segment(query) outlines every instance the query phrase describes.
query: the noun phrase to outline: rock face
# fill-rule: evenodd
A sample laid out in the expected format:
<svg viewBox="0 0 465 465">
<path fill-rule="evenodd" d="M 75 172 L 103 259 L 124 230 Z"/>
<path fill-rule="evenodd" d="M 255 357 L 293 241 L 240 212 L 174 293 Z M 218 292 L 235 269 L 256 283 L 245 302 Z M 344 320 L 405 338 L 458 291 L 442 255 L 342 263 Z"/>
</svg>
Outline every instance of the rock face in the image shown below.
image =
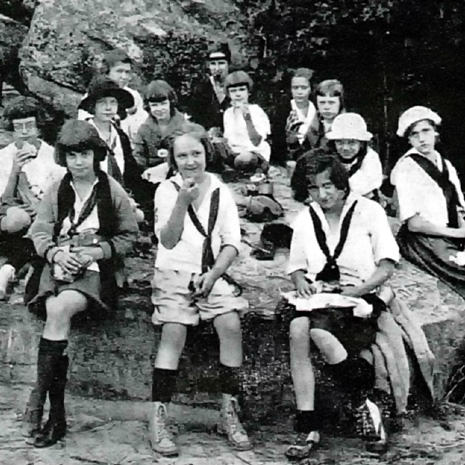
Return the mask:
<svg viewBox="0 0 465 465">
<path fill-rule="evenodd" d="M 15 80 L 15 71 L 18 67 L 18 50 L 27 32 L 27 27 L 21 23 L 11 18 L 0 13 L 0 82 L 6 80 Z"/>
<path fill-rule="evenodd" d="M 240 20 L 239 11 L 231 0 L 205 0 L 135 0 L 127 3 L 116 0 L 47 0 L 39 3 L 35 10 L 29 31 L 20 52 L 22 76 L 30 92 L 69 115 L 73 115 L 94 69 L 98 67 L 104 52 L 114 48 L 124 49 L 139 67 L 139 76 L 149 79 L 162 74 L 166 77 L 178 77 L 178 85 L 193 77 L 202 67 L 203 52 L 209 39 L 226 39 L 238 36 Z"/>
<path fill-rule="evenodd" d="M 159 328 L 154 330 L 151 321 L 150 281 L 153 273 L 153 253 L 147 257 L 131 257 L 128 261 L 127 272 L 130 279 L 129 290 L 121 299 L 113 319 L 98 323 L 84 322 L 74 324 L 69 350 L 71 360 L 69 390 L 100 398 L 150 399 L 152 366 L 160 336 Z M 241 223 L 243 231 L 241 253 L 231 270 L 231 274 L 243 288 L 243 294 L 250 303 L 250 310 L 243 320 L 244 363 L 242 373 L 243 406 L 246 417 L 263 423 L 279 415 L 288 415 L 293 405 L 293 394 L 289 366 L 288 320 L 285 314 L 274 314 L 281 290 L 289 290 L 292 286 L 285 274 L 286 256 L 281 249 L 273 261 L 258 261 L 250 256 L 250 245 L 258 242 L 262 224 L 250 222 L 244 219 Z M 465 329 L 465 321 L 462 316 L 463 300 L 430 276 L 403 261 L 391 281 L 398 295 L 412 310 L 425 331 L 429 344 L 437 359 L 435 386 L 438 399 L 442 398 L 450 387 L 447 382 L 453 367 L 460 363 L 460 347 Z M 7 304 L 0 305 L 0 381 L 29 383 L 34 379 L 37 350 L 42 324 L 28 313 L 22 304 L 21 289 L 19 285 Z M 182 357 L 177 385 L 179 393 L 176 397 L 177 402 L 198 405 L 215 405 L 218 399 L 218 341 L 211 324 L 205 324 L 189 331 L 186 347 Z M 274 183 L 275 194 L 285 209 L 288 223 L 302 206 L 292 199 L 284 168 L 273 168 L 269 171 Z M 316 369 L 319 386 L 320 404 L 330 410 L 340 399 L 317 359 Z M 328 412 L 328 422 L 333 418 L 334 412 Z M 239 185 L 231 185 L 237 193 Z"/>
</svg>

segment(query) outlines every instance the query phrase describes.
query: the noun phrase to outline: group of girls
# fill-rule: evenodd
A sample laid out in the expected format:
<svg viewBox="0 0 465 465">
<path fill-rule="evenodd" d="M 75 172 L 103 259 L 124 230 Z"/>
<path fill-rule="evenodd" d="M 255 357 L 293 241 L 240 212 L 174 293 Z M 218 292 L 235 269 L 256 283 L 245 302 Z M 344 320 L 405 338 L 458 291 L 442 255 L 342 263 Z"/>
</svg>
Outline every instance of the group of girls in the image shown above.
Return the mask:
<svg viewBox="0 0 465 465">
<path fill-rule="evenodd" d="M 165 81 L 152 81 L 145 93 L 146 118 L 132 139 L 114 123 L 115 116 L 134 107 L 135 99 L 124 81 L 117 84 L 107 76 L 95 79 L 80 107 L 88 112 L 86 121 L 70 120 L 61 128 L 55 148 L 55 161 L 66 169 L 66 174 L 45 192 L 29 234 L 40 258 L 27 287 L 27 304 L 46 320 L 38 351 L 37 378 L 24 414 L 24 434 L 35 447 L 48 447 L 66 434 L 64 396 L 68 367 L 67 347 L 72 317 L 86 310 L 97 316 L 114 310 L 117 287 L 122 284 L 124 259 L 137 236 L 136 207 L 123 186 L 139 201 L 147 187 L 140 176 L 144 169 L 146 182 L 158 181 L 154 204 L 154 230 L 158 240 L 152 296 L 154 307 L 152 322 L 162 328 L 153 372 L 152 397 L 148 416 L 151 447 L 161 455 L 177 455 L 179 450 L 167 424 L 167 407 L 176 391 L 176 377 L 188 327 L 210 319 L 219 336 L 222 403 L 218 429 L 235 449 L 246 450 L 253 447 L 239 417 L 240 368 L 243 360 L 240 315 L 248 306 L 227 271 L 240 251 L 240 224 L 237 208 L 229 188 L 209 171 L 209 137 L 201 126 L 186 121 L 176 109 L 176 95 Z M 298 438 L 285 452 L 291 458 L 307 457 L 319 443 L 320 418 L 314 404 L 314 377 L 309 354 L 309 335 L 331 366 L 336 378 L 349 379 L 356 391 L 373 384 L 373 366 L 358 354 L 373 340 L 377 318 L 390 302 L 379 290 L 390 276 L 398 259 L 398 250 L 382 208 L 371 200 L 382 181 L 380 158 L 367 144 L 373 138 L 360 114 L 344 112 L 343 87 L 337 80 L 324 81 L 316 88 L 316 107 L 310 100 L 310 73 L 299 69 L 292 79 L 291 109 L 285 129 L 287 147 L 296 164 L 292 185 L 308 205 L 295 221 L 288 272 L 300 297 L 309 297 L 329 289 L 365 308 L 364 318 L 330 307 L 324 312 L 294 311 L 291 326 L 291 370 L 296 393 Z M 455 171 L 434 149 L 436 125 L 441 121 L 433 111 L 422 108 L 405 112 L 399 120 L 399 136 L 407 135 L 412 147 L 393 172 L 393 183 L 398 189 L 401 217 L 409 234 L 403 234 L 417 256 L 420 245 L 407 237 L 414 235 L 425 246 L 431 245 L 428 237 L 464 239 L 465 225 L 456 207 L 464 205 Z M 252 144 L 238 148 L 236 167 L 250 166 L 264 168 L 270 151 L 265 144 L 269 128 L 260 109 L 247 104 L 251 83 L 246 73 L 240 72 L 225 79 L 229 99 L 239 103 L 226 112 L 224 121 L 232 120 L 229 138 L 241 144 L 248 138 Z M 402 168 L 402 163 L 416 163 L 415 154 L 437 164 L 437 189 L 423 193 L 424 185 L 409 182 L 410 170 Z M 380 421 L 381 415 L 373 399 L 360 396 L 361 408 L 374 418 L 368 430 L 380 450 L 386 447 L 386 434 Z M 440 225 L 428 199 L 406 207 L 406 200 L 414 190 L 418 198 L 433 196 L 442 219 Z M 42 423 L 47 394 L 50 402 L 49 421 Z M 364 336 L 362 343 L 352 339 L 359 330 Z M 428 171 L 417 168 L 419 180 Z M 170 144 L 159 145 L 170 134 Z M 120 59 L 115 66 L 126 65 Z"/>
</svg>

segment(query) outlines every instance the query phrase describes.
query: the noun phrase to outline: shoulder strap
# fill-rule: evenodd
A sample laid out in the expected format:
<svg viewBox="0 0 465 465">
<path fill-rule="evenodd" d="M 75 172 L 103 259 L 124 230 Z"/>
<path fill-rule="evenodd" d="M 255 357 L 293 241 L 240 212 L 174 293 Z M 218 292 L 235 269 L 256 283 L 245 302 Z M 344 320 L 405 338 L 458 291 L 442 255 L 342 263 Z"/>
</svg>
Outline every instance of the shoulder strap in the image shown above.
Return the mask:
<svg viewBox="0 0 465 465">
<path fill-rule="evenodd" d="M 443 192 L 446 199 L 449 220 L 448 225 L 451 227 L 458 227 L 458 222 L 457 207 L 459 204 L 458 196 L 456 186 L 450 181 L 449 174 L 449 170 L 445 159 L 441 157 L 443 169 L 441 172 L 433 162 L 418 154 L 413 153 L 408 155 L 412 159 L 436 182 Z"/>
</svg>

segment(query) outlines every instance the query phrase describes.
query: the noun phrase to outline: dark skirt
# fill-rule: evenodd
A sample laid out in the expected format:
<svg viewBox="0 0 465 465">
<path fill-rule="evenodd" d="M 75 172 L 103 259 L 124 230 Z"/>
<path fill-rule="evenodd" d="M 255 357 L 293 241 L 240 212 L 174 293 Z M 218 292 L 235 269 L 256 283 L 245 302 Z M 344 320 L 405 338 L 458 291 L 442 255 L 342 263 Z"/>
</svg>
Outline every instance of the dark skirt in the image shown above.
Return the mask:
<svg viewBox="0 0 465 465">
<path fill-rule="evenodd" d="M 373 295 L 369 294 L 362 297 L 373 306 L 373 313 L 367 318 L 354 317 L 352 308 L 333 308 L 315 309 L 311 311 L 297 311 L 294 306 L 288 303 L 286 305 L 286 311 L 290 313 L 290 320 L 304 316 L 310 319 L 310 329 L 322 329 L 327 331 L 337 338 L 344 347 L 350 356 L 357 356 L 364 349 L 370 348 L 375 341 L 376 335 L 378 328 L 377 320 L 381 312 L 385 310 L 386 306 L 380 299 Z"/>
<path fill-rule="evenodd" d="M 400 229 L 396 237 L 399 247 L 401 255 L 406 259 L 442 281 L 461 296 L 465 299 L 465 267 L 460 266 L 449 260 L 449 257 L 463 250 L 463 241 L 431 236 L 410 232 L 404 224 Z"/>
<path fill-rule="evenodd" d="M 310 312 L 300 311 L 295 311 L 293 318 L 308 317 L 310 321 L 310 329 L 322 329 L 327 331 L 337 338 L 344 347 L 350 356 L 355 356 L 359 354 L 361 350 L 369 348 L 375 341 L 377 329 L 377 317 L 364 318 L 354 317 L 351 309 L 331 308 L 317 309 Z"/>
<path fill-rule="evenodd" d="M 100 320 L 108 316 L 112 306 L 107 302 L 102 299 L 102 290 L 101 275 L 99 272 L 86 270 L 83 275 L 71 283 L 55 280 L 52 275 L 52 268 L 48 263 L 44 263 L 40 276 L 37 292 L 30 300 L 26 302 L 30 311 L 42 319 L 46 320 L 46 310 L 45 303 L 48 297 L 57 295 L 64 290 L 74 290 L 83 294 L 88 300 L 88 305 L 85 312 L 87 316 L 93 319 Z"/>
</svg>

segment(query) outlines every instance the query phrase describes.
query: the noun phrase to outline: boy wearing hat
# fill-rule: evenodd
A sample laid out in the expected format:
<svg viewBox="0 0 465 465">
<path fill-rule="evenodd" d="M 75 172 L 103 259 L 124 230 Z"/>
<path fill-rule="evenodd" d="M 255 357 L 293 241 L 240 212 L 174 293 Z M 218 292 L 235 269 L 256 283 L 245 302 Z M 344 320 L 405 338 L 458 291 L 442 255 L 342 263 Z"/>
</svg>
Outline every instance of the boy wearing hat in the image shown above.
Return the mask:
<svg viewBox="0 0 465 465">
<path fill-rule="evenodd" d="M 42 117 L 38 103 L 33 98 L 21 96 L 11 101 L 5 110 L 4 115 L 9 127 L 13 132 L 14 142 L 0 150 L 0 194 L 1 198 L 0 215 L 0 240 L 1 254 L 7 257 L 5 264 L 0 268 L 0 298 L 4 298 L 8 283 L 14 279 L 15 273 L 27 263 L 33 254 L 32 242 L 24 236 L 36 214 L 38 206 L 44 192 L 50 184 L 64 175 L 64 169 L 55 163 L 53 147 L 40 139 L 39 127 Z"/>
<path fill-rule="evenodd" d="M 131 144 L 133 144 L 135 136 L 139 128 L 148 115 L 144 108 L 143 99 L 138 91 L 128 86 L 132 75 L 132 69 L 133 63 L 127 54 L 119 48 L 106 53 L 103 59 L 103 65 L 102 74 L 111 79 L 123 89 L 129 92 L 133 97 L 134 101 L 134 105 L 123 112 L 122 116 L 121 127 L 129 137 Z M 85 120 L 93 116 L 84 110 L 79 108 L 78 115 L 78 119 Z"/>
<path fill-rule="evenodd" d="M 208 130 L 215 128 L 214 131 L 217 135 L 223 132 L 223 114 L 230 104 L 230 100 L 225 88 L 225 79 L 229 72 L 229 67 L 231 60 L 231 53 L 227 43 L 216 43 L 209 46 L 206 62 L 207 74 L 193 88 L 190 101 L 188 105 L 193 121 L 201 125 Z"/>
<path fill-rule="evenodd" d="M 224 112 L 224 136 L 233 153 L 233 163 L 235 168 L 244 171 L 252 171 L 260 169 L 266 173 L 269 164 L 271 149 L 266 139 L 271 134 L 270 122 L 264 110 L 258 105 L 249 103 L 249 98 L 253 85 L 253 81 L 245 71 L 235 71 L 227 76 L 225 82 L 226 91 L 231 101 L 231 106 Z"/>
<path fill-rule="evenodd" d="M 454 166 L 436 150 L 436 146 L 441 118 L 435 111 L 423 106 L 414 106 L 402 113 L 398 123 L 397 135 L 407 139 L 411 147 L 398 161 L 391 172 L 391 182 L 394 186 L 398 202 L 398 215 L 402 224 L 397 237 L 401 253 L 407 259 L 443 281 L 465 298 L 465 277 L 463 245 L 465 240 L 465 222 L 462 215 L 465 203 L 461 185 Z"/>
</svg>

